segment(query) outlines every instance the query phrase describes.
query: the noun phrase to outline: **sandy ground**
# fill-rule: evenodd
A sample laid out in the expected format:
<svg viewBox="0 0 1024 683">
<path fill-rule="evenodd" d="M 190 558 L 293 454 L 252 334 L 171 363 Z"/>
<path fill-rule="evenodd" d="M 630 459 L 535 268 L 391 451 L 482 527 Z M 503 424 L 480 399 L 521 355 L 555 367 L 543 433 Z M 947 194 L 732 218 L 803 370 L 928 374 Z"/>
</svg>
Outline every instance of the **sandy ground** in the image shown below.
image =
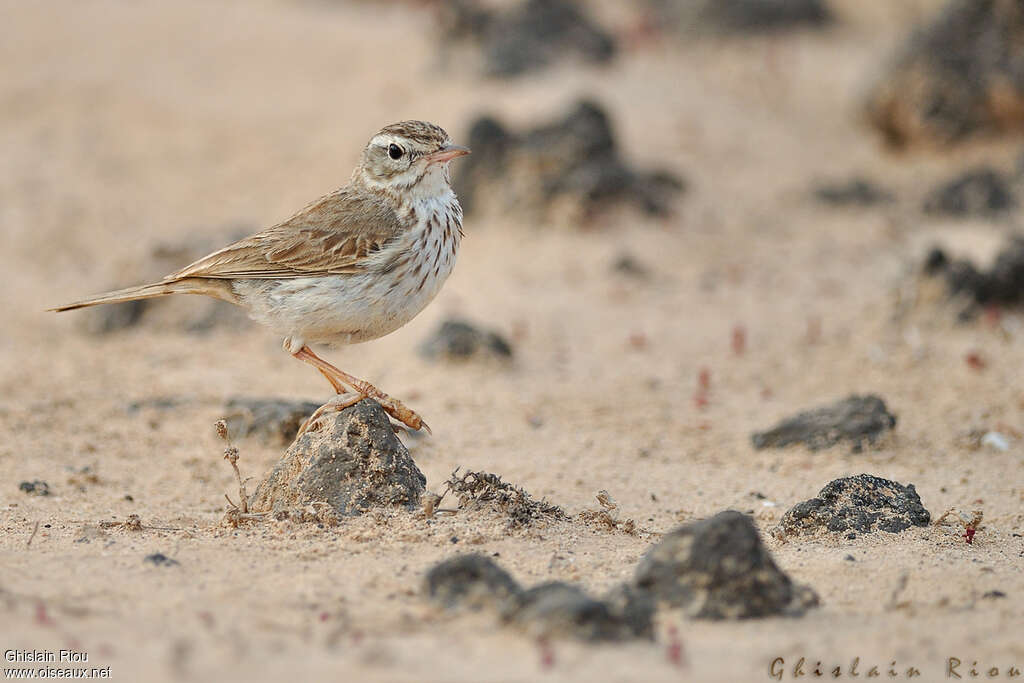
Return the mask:
<svg viewBox="0 0 1024 683">
<path fill-rule="evenodd" d="M 1024 578 L 1022 322 L 1018 312 L 998 324 L 955 325 L 949 308 L 928 301 L 901 307 L 925 248 L 937 239 L 983 258 L 1019 220 L 947 222 L 923 216 L 919 200 L 933 184 L 982 159 L 1011 168 L 1019 141 L 980 143 L 947 154 L 888 155 L 856 116 L 862 93 L 906 28 L 936 3 L 840 4 L 843 23 L 825 32 L 727 42 L 666 40 L 632 48 L 607 69 L 568 65 L 512 83 L 481 81 L 469 66 L 440 70 L 429 13 L 404 7 L 326 2 L 4 2 L 0 46 L 0 262 L 6 288 L 0 343 L 0 644 L 3 649 L 77 649 L 119 680 L 663 680 L 766 681 L 773 657 L 823 663 L 920 669 L 920 680 L 943 680 L 948 656 L 988 669 L 1024 668 Z M 914 485 L 934 517 L 951 507 L 985 510 L 985 526 L 969 546 L 950 527 L 784 544 L 765 537 L 780 567 L 818 592 L 823 605 L 801 618 L 710 624 L 663 617 L 659 632 L 677 623 L 684 645 L 686 668 L 676 668 L 659 642 L 597 647 L 557 642 L 550 667 L 533 639 L 500 627 L 492 616 L 445 616 L 420 597 L 423 571 L 459 551 L 491 553 L 524 584 L 562 578 L 598 592 L 626 578 L 655 536 L 603 531 L 574 521 L 507 534 L 500 519 L 462 515 L 425 520 L 401 511 L 348 521 L 333 530 L 273 521 L 234 529 L 224 524 L 224 494 L 237 490 L 212 426 L 230 395 L 326 399 L 323 379 L 280 351 L 280 340 L 253 325 L 216 327 L 203 335 L 153 323 L 103 337 L 84 335 L 73 316 L 43 313 L 43 308 L 129 280 L 155 245 L 199 234 L 218 241 L 239 228 L 266 226 L 346 181 L 365 139 L 384 123 L 412 117 L 437 121 L 458 138 L 483 110 L 520 125 L 556 115 L 582 93 L 608 105 L 630 161 L 674 170 L 691 184 L 675 215 L 662 221 L 620 211 L 584 231 L 489 213 L 469 219 L 458 268 L 435 303 L 413 322 L 383 340 L 327 353 L 339 365 L 405 399 L 430 421 L 435 435 L 409 444 L 432 489 L 457 466 L 492 471 L 573 513 L 596 507 L 594 492 L 607 488 L 628 517 L 655 533 L 730 508 L 752 512 L 765 533 L 787 509 L 838 476 L 867 472 Z M 855 392 L 878 392 L 900 419 L 895 433 L 874 449 L 754 451 L 749 435 L 783 417 Z M 511 336 L 517 357 L 512 365 L 429 363 L 414 349 L 444 316 L 459 314 Z M 814 181 L 865 174 L 898 195 L 896 204 L 864 209 L 831 209 L 808 199 Z M 258 478 L 282 449 L 244 439 L 240 467 Z M 994 428 L 1012 437 L 1009 451 L 966 448 L 965 433 Z M 625 250 L 652 270 L 648 281 L 625 278 L 609 266 Z M 691 400 L 701 367 L 711 372 L 710 402 L 702 409 Z M 17 484 L 38 479 L 50 483 L 52 496 L 27 496 Z M 729 339 L 738 324 L 747 331 L 747 353 L 733 354 Z M 102 526 L 139 514 L 143 531 Z M 157 551 L 181 563 L 159 568 L 142 559 Z M 963 361 L 974 350 L 988 363 L 978 372 Z"/>
</svg>

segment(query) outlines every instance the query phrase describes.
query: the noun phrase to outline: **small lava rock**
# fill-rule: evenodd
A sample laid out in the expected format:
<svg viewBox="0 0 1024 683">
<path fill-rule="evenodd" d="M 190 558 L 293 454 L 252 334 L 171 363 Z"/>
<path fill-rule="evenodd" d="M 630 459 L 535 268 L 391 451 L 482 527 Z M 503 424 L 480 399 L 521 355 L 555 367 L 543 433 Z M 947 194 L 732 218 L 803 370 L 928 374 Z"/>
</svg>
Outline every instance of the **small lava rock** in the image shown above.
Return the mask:
<svg viewBox="0 0 1024 683">
<path fill-rule="evenodd" d="M 390 420 L 378 403 L 369 398 L 341 411 L 326 413 L 319 421 L 320 429 L 312 428 L 295 441 L 250 498 L 249 509 L 254 512 L 292 513 L 312 504 L 325 503 L 339 516 L 359 515 L 374 506 L 402 506 L 410 510 L 416 507 L 425 488 L 425 478 L 393 430 Z"/>
<path fill-rule="evenodd" d="M 654 617 L 656 610 L 656 605 L 649 592 L 640 590 L 631 584 L 625 583 L 616 586 L 606 593 L 602 598 L 612 615 L 624 625 L 628 632 L 640 638 L 654 639 Z"/>
<path fill-rule="evenodd" d="M 451 319 L 443 322 L 435 332 L 422 343 L 419 350 L 423 357 L 434 360 L 465 360 L 475 357 L 489 357 L 501 359 L 508 359 L 512 357 L 512 349 L 509 343 L 500 335 L 492 331 L 480 329 L 465 321 Z"/>
<path fill-rule="evenodd" d="M 883 400 L 875 395 L 860 396 L 853 395 L 831 405 L 801 413 L 780 423 L 769 431 L 753 433 L 752 438 L 753 446 L 758 449 L 773 447 L 779 448 L 802 442 L 813 450 L 831 447 L 841 441 L 853 441 L 853 452 L 860 452 L 864 442 L 873 443 L 884 433 L 894 428 L 896 424 L 896 417 L 889 412 Z"/>
<path fill-rule="evenodd" d="M 999 252 L 992 266 L 987 270 L 980 270 L 968 260 L 952 260 L 939 248 L 933 248 L 926 257 L 923 270 L 927 275 L 944 277 L 949 297 L 966 296 L 971 299 L 973 305 L 961 313 L 961 318 L 968 319 L 973 317 L 979 307 L 990 305 L 1019 305 L 1024 298 L 1024 237 L 1014 236 Z"/>
<path fill-rule="evenodd" d="M 649 278 L 651 274 L 650 270 L 645 264 L 638 260 L 631 254 L 627 252 L 620 252 L 611 264 L 611 270 L 616 273 L 639 280 L 644 280 Z"/>
<path fill-rule="evenodd" d="M 84 332 L 91 335 L 101 336 L 132 327 L 140 322 L 151 300 L 139 300 L 92 307 L 83 310 L 79 317 L 79 328 Z"/>
<path fill-rule="evenodd" d="M 891 202 L 895 199 L 892 194 L 868 180 L 861 178 L 853 178 L 844 182 L 831 182 L 818 184 L 813 190 L 813 196 L 821 203 L 839 207 L 852 206 L 869 206 Z"/>
<path fill-rule="evenodd" d="M 628 167 L 620 157 L 608 114 L 600 105 L 591 101 L 583 101 L 576 104 L 567 115 L 558 120 L 518 133 L 509 132 L 494 117 L 483 117 L 472 124 L 469 139 L 474 154 L 458 167 L 453 183 L 464 209 L 470 213 L 479 203 L 487 203 L 511 212 L 533 214 L 546 212 L 558 201 L 567 200 L 574 211 L 586 217 L 613 204 L 630 203 L 653 215 L 668 215 L 676 196 L 686 188 L 682 179 L 666 171 L 637 171 Z M 494 201 L 478 201 L 483 193 Z"/>
<path fill-rule="evenodd" d="M 930 521 L 930 513 L 924 508 L 913 484 L 905 486 L 896 482 L 865 474 L 837 479 L 826 485 L 816 497 L 798 504 L 787 512 L 772 533 L 778 538 L 823 532 L 852 532 L 867 533 L 878 530 L 894 533 L 916 526 L 927 526 Z"/>
<path fill-rule="evenodd" d="M 19 484 L 19 490 L 29 495 L 44 496 L 50 496 L 50 488 L 47 482 L 40 480 L 35 480 L 33 481 L 24 481 Z"/>
<path fill-rule="evenodd" d="M 941 147 L 980 132 L 1002 132 L 1024 129 L 1024 6 L 1014 0 L 951 0 L 933 22 L 912 32 L 888 71 L 870 92 L 866 105 L 869 120 L 891 146 L 919 144 Z"/>
<path fill-rule="evenodd" d="M 723 33 L 753 33 L 804 26 L 817 27 L 827 25 L 834 18 L 823 0 L 647 0 L 661 25 L 675 26 L 688 33 L 706 32 L 710 29 Z"/>
<path fill-rule="evenodd" d="M 544 68 L 569 55 L 576 55 L 591 63 L 606 63 L 614 57 L 616 50 L 615 39 L 591 19 L 579 4 L 570 0 L 526 0 L 504 11 L 493 11 L 474 0 L 458 0 L 442 4 L 441 24 L 443 45 L 445 50 L 455 41 L 468 41 L 478 46 L 483 55 L 485 73 L 490 76 L 511 77 Z"/>
<path fill-rule="evenodd" d="M 499 614 L 504 622 L 518 627 L 537 637 L 573 638 L 588 641 L 614 641 L 638 638 L 653 639 L 654 602 L 647 593 L 629 585 L 615 587 L 604 600 L 593 599 L 579 587 L 561 582 L 544 583 L 524 591 L 512 577 L 488 557 L 477 554 L 458 556 L 441 562 L 428 571 L 425 580 L 425 590 L 428 597 L 447 608 L 489 609 Z"/>
<path fill-rule="evenodd" d="M 925 199 L 922 209 L 927 213 L 962 217 L 969 216 L 990 216 L 1015 208 L 1017 203 L 1007 180 L 998 172 L 990 168 L 979 168 L 965 173 L 943 184 L 932 191 Z"/>
<path fill-rule="evenodd" d="M 628 640 L 639 637 L 649 637 L 654 628 L 650 619 L 654 611 L 643 613 L 634 610 L 627 618 L 625 611 L 614 611 L 607 602 L 592 598 L 577 586 L 561 582 L 549 582 L 531 588 L 520 593 L 505 609 L 503 617 L 506 621 L 522 628 L 535 637 L 568 637 L 591 642 Z"/>
<path fill-rule="evenodd" d="M 163 566 L 167 567 L 180 565 L 180 563 L 176 560 L 167 556 L 162 553 L 155 553 L 145 557 L 143 562 L 148 562 L 156 566 Z"/>
<path fill-rule="evenodd" d="M 276 445 L 289 444 L 295 437 L 301 424 L 320 406 L 316 402 L 293 401 L 280 399 L 262 398 L 232 397 L 227 401 L 225 418 L 231 435 L 237 438 L 255 436 L 265 443 Z"/>
<path fill-rule="evenodd" d="M 427 596 L 448 608 L 466 608 L 477 610 L 486 607 L 500 610 L 511 599 L 518 595 L 522 590 L 516 581 L 504 570 L 488 557 L 478 554 L 459 556 L 443 561 L 429 570 L 425 578 Z"/>
<path fill-rule="evenodd" d="M 724 511 L 709 519 L 682 526 L 668 533 L 643 556 L 636 570 L 635 583 L 639 590 L 648 592 L 656 602 L 683 609 L 690 618 L 711 619 L 737 619 L 784 615 L 798 615 L 818 602 L 816 594 L 808 587 L 795 585 L 775 564 L 751 519 L 738 511 Z"/>
</svg>

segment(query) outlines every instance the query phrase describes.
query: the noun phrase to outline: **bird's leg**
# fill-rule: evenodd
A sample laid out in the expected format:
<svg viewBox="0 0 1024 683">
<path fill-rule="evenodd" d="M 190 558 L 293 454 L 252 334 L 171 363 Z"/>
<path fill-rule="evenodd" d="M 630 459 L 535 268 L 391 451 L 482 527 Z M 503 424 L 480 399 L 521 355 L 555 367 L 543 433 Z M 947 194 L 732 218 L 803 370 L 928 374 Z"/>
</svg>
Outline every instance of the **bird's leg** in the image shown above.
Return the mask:
<svg viewBox="0 0 1024 683">
<path fill-rule="evenodd" d="M 317 369 L 333 387 L 337 394 L 342 395 L 348 393 L 348 391 L 344 385 L 339 382 L 324 370 L 318 367 Z"/>
<path fill-rule="evenodd" d="M 387 414 L 413 430 L 425 429 L 430 434 L 430 429 L 420 416 L 397 400 L 389 396 L 369 383 L 354 377 L 327 362 L 316 355 L 306 344 L 295 352 L 288 349 L 294 357 L 313 366 L 325 376 L 339 394 L 344 394 L 343 388 L 348 387 L 355 391 L 359 399 L 369 397 L 378 401 Z M 332 404 L 325 404 L 324 408 L 328 408 Z M 357 400 L 342 407 L 356 403 Z"/>
</svg>

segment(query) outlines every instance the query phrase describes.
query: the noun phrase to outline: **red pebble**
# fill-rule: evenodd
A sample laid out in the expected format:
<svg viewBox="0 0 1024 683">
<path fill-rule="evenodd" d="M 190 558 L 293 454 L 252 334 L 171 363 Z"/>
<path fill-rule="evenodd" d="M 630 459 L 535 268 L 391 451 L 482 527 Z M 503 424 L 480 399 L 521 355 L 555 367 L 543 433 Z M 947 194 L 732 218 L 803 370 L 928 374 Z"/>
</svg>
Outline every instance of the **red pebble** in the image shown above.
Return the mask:
<svg viewBox="0 0 1024 683">
<path fill-rule="evenodd" d="M 35 619 L 36 623 L 43 626 L 50 626 L 55 625 L 53 621 L 48 615 L 45 605 L 41 602 L 36 602 Z"/>
<path fill-rule="evenodd" d="M 555 663 L 555 656 L 554 651 L 549 642 L 545 638 L 540 638 L 537 642 L 540 653 L 540 664 L 542 670 L 549 670 L 553 668 Z"/>
<path fill-rule="evenodd" d="M 977 529 L 967 527 L 963 536 L 965 540 L 968 544 L 973 544 L 973 539 Z"/>
<path fill-rule="evenodd" d="M 668 635 L 669 641 L 666 650 L 666 654 L 667 658 L 672 664 L 678 668 L 682 668 L 686 664 L 682 641 L 679 637 L 677 628 L 671 625 L 668 629 Z"/>
<path fill-rule="evenodd" d="M 744 354 L 746 349 L 746 331 L 744 327 L 739 324 L 732 329 L 732 350 L 735 355 L 740 356 Z"/>
<path fill-rule="evenodd" d="M 995 327 L 999 325 L 1002 317 L 1002 310 L 999 306 L 991 305 L 984 308 L 983 320 L 991 327 Z"/>
<path fill-rule="evenodd" d="M 821 341 L 822 329 L 822 324 L 821 319 L 815 316 L 808 319 L 807 322 L 807 327 L 805 337 L 806 344 L 813 345 Z"/>
<path fill-rule="evenodd" d="M 708 393 L 710 389 L 711 379 L 711 374 L 709 368 L 703 367 L 699 370 L 698 379 L 698 386 L 693 396 L 694 405 L 700 410 L 706 408 L 709 403 L 709 398 Z"/>
<path fill-rule="evenodd" d="M 966 354 L 965 359 L 968 367 L 976 371 L 982 371 L 987 365 L 987 363 L 979 353 L 975 351 L 972 351 Z"/>
</svg>

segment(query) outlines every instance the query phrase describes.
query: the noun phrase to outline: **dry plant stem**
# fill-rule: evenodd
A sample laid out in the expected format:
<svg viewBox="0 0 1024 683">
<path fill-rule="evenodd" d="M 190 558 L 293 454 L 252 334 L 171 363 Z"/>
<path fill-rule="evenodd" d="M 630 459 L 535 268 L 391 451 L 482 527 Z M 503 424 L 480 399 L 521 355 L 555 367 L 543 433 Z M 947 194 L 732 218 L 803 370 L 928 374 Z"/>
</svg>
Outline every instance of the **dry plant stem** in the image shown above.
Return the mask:
<svg viewBox="0 0 1024 683">
<path fill-rule="evenodd" d="M 26 550 L 30 547 L 38 531 L 41 523 L 37 521 L 34 526 L 33 530 L 26 544 Z"/>
<path fill-rule="evenodd" d="M 181 527 L 162 527 L 146 525 L 142 525 L 137 515 L 130 515 L 126 521 L 118 522 L 104 521 L 99 524 L 100 528 L 122 528 L 135 531 L 148 530 L 181 531 Z"/>
<path fill-rule="evenodd" d="M 232 445 L 227 428 L 227 423 L 223 419 L 215 422 L 215 427 L 219 436 L 228 444 L 224 453 L 224 457 L 231 465 L 238 481 L 241 503 L 240 510 L 243 514 L 248 513 L 248 496 L 245 486 L 245 480 L 241 476 L 240 471 L 237 465 L 239 454 L 238 448 Z M 225 496 L 231 506 L 238 508 L 230 499 L 225 493 Z"/>
<path fill-rule="evenodd" d="M 906 588 L 909 580 L 909 573 L 905 571 L 900 574 L 896 585 L 890 597 L 888 605 L 889 609 L 897 609 L 906 606 L 908 602 L 898 602 L 898 598 Z"/>
<path fill-rule="evenodd" d="M 238 454 L 237 449 L 233 447 L 228 447 L 225 453 L 225 457 L 231 464 L 236 475 L 239 487 L 239 493 L 241 501 L 240 509 L 243 514 L 248 512 L 247 504 L 248 496 L 245 487 L 245 482 L 242 478 L 237 464 Z"/>
</svg>

